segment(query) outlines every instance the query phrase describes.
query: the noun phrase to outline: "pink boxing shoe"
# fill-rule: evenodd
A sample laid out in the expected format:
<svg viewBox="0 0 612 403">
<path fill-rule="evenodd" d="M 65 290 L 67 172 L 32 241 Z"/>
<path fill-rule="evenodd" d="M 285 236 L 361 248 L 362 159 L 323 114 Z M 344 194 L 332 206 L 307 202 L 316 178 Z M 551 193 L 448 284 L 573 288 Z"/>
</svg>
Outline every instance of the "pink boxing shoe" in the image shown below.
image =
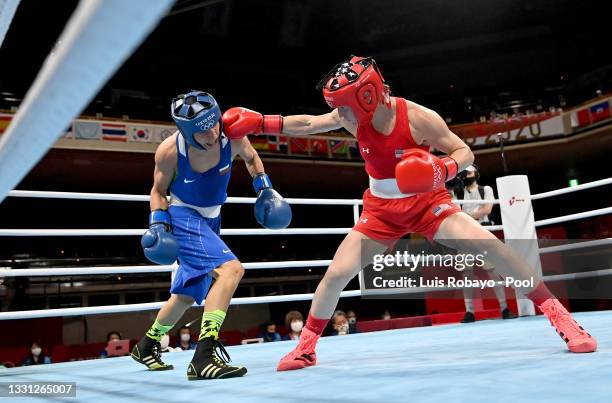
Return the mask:
<svg viewBox="0 0 612 403">
<path fill-rule="evenodd" d="M 316 355 L 315 350 L 316 344 L 320 336 L 310 330 L 306 327 L 304 327 L 301 334 L 299 342 L 295 349 L 282 358 L 278 364 L 277 371 L 285 371 L 301 369 L 316 365 Z"/>
<path fill-rule="evenodd" d="M 543 302 L 539 307 L 549 320 L 552 325 L 560 336 L 567 344 L 569 350 L 574 353 L 583 353 L 594 352 L 598 346 L 596 340 L 579 325 L 561 303 L 555 298 L 551 298 Z"/>
</svg>

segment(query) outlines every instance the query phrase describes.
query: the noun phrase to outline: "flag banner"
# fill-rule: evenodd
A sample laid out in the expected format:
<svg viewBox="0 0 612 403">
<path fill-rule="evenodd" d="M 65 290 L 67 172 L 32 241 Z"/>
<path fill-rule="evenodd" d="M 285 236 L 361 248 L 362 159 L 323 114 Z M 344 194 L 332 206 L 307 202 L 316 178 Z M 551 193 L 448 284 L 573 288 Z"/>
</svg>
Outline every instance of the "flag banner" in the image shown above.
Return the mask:
<svg viewBox="0 0 612 403">
<path fill-rule="evenodd" d="M 330 140 L 329 142 L 331 149 L 332 153 L 335 155 L 348 155 L 349 149 L 349 142 L 347 141 L 335 140 Z"/>
<path fill-rule="evenodd" d="M 290 138 L 289 140 L 289 144 L 290 152 L 293 154 L 308 154 L 308 142 L 306 138 Z"/>
<path fill-rule="evenodd" d="M 310 145 L 312 153 L 318 155 L 327 155 L 329 147 L 328 146 L 328 140 L 318 139 L 311 139 L 311 145 Z"/>
<path fill-rule="evenodd" d="M 152 132 L 151 141 L 155 143 L 160 143 L 166 139 L 174 134 L 178 129 L 174 126 L 154 126 Z"/>
<path fill-rule="evenodd" d="M 112 141 L 127 142 L 127 134 L 126 125 L 122 124 L 108 123 L 102 123 L 102 138 L 108 141 Z"/>
<path fill-rule="evenodd" d="M 608 100 L 597 104 L 590 107 L 591 119 L 593 123 L 604 120 L 610 118 L 610 108 Z"/>
<path fill-rule="evenodd" d="M 152 130 L 150 127 L 142 126 L 134 126 L 130 125 L 128 127 L 130 135 L 129 140 L 133 142 L 151 142 L 152 134 Z"/>
<path fill-rule="evenodd" d="M 99 139 L 101 135 L 100 128 L 100 123 L 93 121 L 74 121 L 74 133 L 76 139 Z"/>
</svg>

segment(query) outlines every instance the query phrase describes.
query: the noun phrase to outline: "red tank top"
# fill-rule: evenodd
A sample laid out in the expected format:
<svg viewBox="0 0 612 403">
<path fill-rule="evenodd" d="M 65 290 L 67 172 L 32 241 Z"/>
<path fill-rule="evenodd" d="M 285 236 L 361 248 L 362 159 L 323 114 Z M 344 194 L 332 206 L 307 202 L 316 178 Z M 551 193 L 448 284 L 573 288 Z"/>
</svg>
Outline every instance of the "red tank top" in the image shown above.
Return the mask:
<svg viewBox="0 0 612 403">
<path fill-rule="evenodd" d="M 399 160 L 404 151 L 413 148 L 417 148 L 428 151 L 430 146 L 425 146 L 417 145 L 414 140 L 411 133 L 407 111 L 407 101 L 402 98 L 396 98 L 396 113 L 395 126 L 390 135 L 386 136 L 375 130 L 370 122 L 357 128 L 357 138 L 360 152 L 365 162 L 365 168 L 368 175 L 375 179 L 384 179 L 395 178 L 395 166 Z"/>
</svg>

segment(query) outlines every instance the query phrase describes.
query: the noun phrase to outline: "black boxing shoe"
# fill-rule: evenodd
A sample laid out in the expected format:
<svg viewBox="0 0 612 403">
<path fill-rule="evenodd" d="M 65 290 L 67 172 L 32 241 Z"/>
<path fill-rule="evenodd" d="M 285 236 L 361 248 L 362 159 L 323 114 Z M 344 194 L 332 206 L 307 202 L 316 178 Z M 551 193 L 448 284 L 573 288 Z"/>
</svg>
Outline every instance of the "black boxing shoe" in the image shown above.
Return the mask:
<svg viewBox="0 0 612 403">
<path fill-rule="evenodd" d="M 502 314 L 502 319 L 514 319 L 519 317 L 507 308 L 506 308 L 501 312 Z"/>
<path fill-rule="evenodd" d="M 198 343 L 192 360 L 188 367 L 187 376 L 189 380 L 214 379 L 220 379 L 238 377 L 244 376 L 247 372 L 246 367 L 239 367 L 228 365 L 231 360 L 222 343 L 212 337 L 202 338 Z"/>
<path fill-rule="evenodd" d="M 474 313 L 470 312 L 471 311 L 466 311 L 466 312 L 463 319 L 462 318 L 461 323 L 470 323 L 475 322 L 475 317 Z"/>
<path fill-rule="evenodd" d="M 154 371 L 172 370 L 173 366 L 164 363 L 161 358 L 161 347 L 160 342 L 154 340 L 145 335 L 133 349 L 130 356 L 136 361 L 146 366 L 149 370 Z"/>
</svg>

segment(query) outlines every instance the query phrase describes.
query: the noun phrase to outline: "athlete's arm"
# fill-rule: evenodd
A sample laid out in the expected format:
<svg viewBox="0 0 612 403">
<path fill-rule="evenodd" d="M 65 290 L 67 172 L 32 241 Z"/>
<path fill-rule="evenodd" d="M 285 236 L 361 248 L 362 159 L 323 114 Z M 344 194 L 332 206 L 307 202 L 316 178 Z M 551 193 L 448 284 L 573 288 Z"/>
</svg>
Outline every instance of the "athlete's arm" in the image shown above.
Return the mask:
<svg viewBox="0 0 612 403">
<path fill-rule="evenodd" d="M 283 119 L 283 126 L 282 133 L 292 135 L 302 135 L 317 134 L 339 129 L 343 127 L 351 132 L 351 133 L 356 132 L 351 126 L 349 122 L 347 122 L 340 117 L 337 109 L 335 109 L 329 113 L 322 115 L 297 115 L 285 116 Z"/>
<path fill-rule="evenodd" d="M 413 137 L 417 144 L 429 145 L 440 151 L 444 152 L 456 162 L 458 166 L 457 172 L 461 172 L 473 163 L 474 159 L 474 155 L 468 146 L 455 134 L 450 130 L 442 118 L 434 111 L 416 104 L 410 102 L 409 115 L 409 119 Z"/>
<path fill-rule="evenodd" d="M 264 172 L 264 167 L 260 157 L 246 136 L 238 140 L 232 140 L 232 148 L 244 161 L 247 169 L 252 178 L 258 174 Z"/>
<path fill-rule="evenodd" d="M 229 138 L 233 140 L 238 140 L 248 135 L 271 134 L 305 135 L 322 133 L 343 127 L 352 134 L 356 135 L 356 127 L 350 122 L 340 116 L 337 109 L 327 114 L 321 115 L 295 115 L 283 117 L 279 115 L 263 115 L 258 112 L 237 106 L 226 111 L 223 115 L 223 119 L 224 131 Z"/>
<path fill-rule="evenodd" d="M 177 160 L 175 141 L 176 134 L 163 141 L 158 148 L 155 154 L 155 164 L 153 185 L 150 194 L 150 207 L 152 212 L 159 209 L 168 210 L 168 202 L 166 197 L 168 189 L 173 179 L 176 170 Z"/>
</svg>

